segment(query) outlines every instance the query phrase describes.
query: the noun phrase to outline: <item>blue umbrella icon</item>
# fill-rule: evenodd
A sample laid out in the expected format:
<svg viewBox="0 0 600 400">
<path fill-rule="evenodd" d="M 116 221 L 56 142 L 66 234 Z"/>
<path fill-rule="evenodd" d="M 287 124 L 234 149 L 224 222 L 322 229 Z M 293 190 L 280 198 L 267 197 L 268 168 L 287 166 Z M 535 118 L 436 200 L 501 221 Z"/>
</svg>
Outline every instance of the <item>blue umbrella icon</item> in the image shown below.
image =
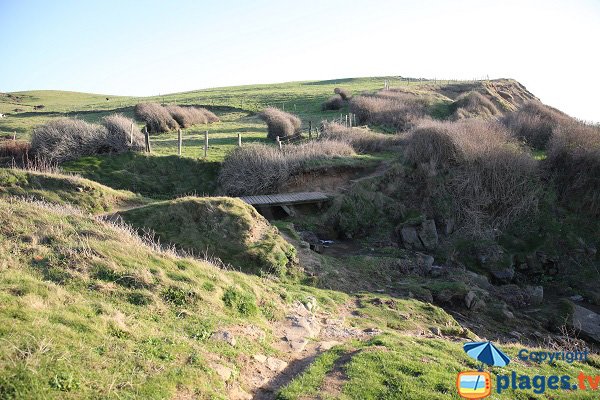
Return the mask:
<svg viewBox="0 0 600 400">
<path fill-rule="evenodd" d="M 503 367 L 510 363 L 510 359 L 506 355 L 489 341 L 487 342 L 473 342 L 465 343 L 463 347 L 464 351 L 471 357 L 483 363 L 493 366 Z"/>
</svg>

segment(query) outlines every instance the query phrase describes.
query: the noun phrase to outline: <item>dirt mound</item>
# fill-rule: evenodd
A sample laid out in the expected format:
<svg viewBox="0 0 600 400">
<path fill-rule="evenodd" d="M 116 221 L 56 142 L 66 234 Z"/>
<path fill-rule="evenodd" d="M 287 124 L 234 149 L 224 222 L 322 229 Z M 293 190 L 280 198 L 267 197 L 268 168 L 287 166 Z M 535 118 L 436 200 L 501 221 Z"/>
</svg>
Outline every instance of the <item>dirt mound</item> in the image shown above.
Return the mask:
<svg viewBox="0 0 600 400">
<path fill-rule="evenodd" d="M 218 258 L 246 272 L 259 273 L 271 273 L 281 276 L 291 272 L 292 267 L 296 264 L 296 249 L 280 236 L 278 230 L 274 227 L 252 207 L 238 199 L 223 197 L 202 198 L 194 197 L 184 197 L 176 200 L 161 202 L 121 213 L 122 218 L 128 223 L 139 229 L 149 229 L 156 233 L 161 242 L 174 245 L 178 248 L 186 250 L 198 255 L 204 254 Z"/>
</svg>

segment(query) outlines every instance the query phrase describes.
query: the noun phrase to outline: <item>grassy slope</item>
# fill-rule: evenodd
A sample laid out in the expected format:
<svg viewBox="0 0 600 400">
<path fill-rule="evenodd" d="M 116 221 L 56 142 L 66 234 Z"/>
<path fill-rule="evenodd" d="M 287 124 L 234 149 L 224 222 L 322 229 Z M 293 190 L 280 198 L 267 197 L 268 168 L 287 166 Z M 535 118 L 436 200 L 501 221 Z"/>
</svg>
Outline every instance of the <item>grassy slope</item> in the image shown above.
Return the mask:
<svg viewBox="0 0 600 400">
<path fill-rule="evenodd" d="M 270 273 L 280 276 L 286 275 L 297 262 L 295 249 L 280 236 L 276 228 L 272 227 L 255 209 L 238 199 L 219 197 L 201 198 L 188 197 L 180 199 L 158 203 L 120 213 L 126 222 L 141 229 L 150 229 L 156 233 L 163 243 L 169 243 L 197 254 L 205 254 L 218 257 L 226 263 L 230 263 L 245 272 L 258 273 Z"/>
<path fill-rule="evenodd" d="M 0 197 L 15 196 L 31 198 L 57 204 L 69 204 L 91 213 L 110 211 L 118 208 L 142 205 L 148 201 L 127 191 L 118 191 L 89 180 L 77 177 L 53 173 L 45 173 L 15 169 L 0 168 Z"/>
<path fill-rule="evenodd" d="M 215 329 L 234 324 L 254 324 L 267 330 L 267 317 L 272 319 L 280 313 L 284 298 L 291 300 L 304 296 L 302 287 L 286 288 L 261 279 L 234 272 L 224 272 L 206 263 L 158 252 L 127 232 L 67 210 L 54 209 L 26 202 L 0 200 L 0 295 L 0 398 L 171 398 L 179 392 L 196 394 L 200 398 L 223 398 L 224 386 L 208 366 L 213 359 L 234 368 L 238 354 L 273 354 L 268 341 L 250 341 L 240 337 L 235 348 L 207 339 Z M 228 308 L 222 299 L 225 293 L 236 300 Z"/>
</svg>

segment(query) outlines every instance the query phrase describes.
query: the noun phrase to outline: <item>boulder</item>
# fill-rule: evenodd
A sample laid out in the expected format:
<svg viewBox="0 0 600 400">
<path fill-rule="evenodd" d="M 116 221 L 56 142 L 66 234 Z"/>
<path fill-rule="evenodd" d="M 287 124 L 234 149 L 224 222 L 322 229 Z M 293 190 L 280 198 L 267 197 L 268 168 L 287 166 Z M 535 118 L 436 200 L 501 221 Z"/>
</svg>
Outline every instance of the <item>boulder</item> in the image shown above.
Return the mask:
<svg viewBox="0 0 600 400">
<path fill-rule="evenodd" d="M 465 296 L 464 300 L 465 306 L 469 309 L 471 309 L 475 303 L 477 299 L 477 295 L 476 294 L 474 291 L 469 291 Z"/>
<path fill-rule="evenodd" d="M 583 334 L 588 337 L 600 343 L 600 315 L 595 312 L 581 306 L 573 304 L 573 308 L 572 323 L 573 327 L 579 330 Z"/>
<path fill-rule="evenodd" d="M 410 226 L 406 226 L 401 229 L 401 236 L 404 246 L 408 249 L 418 250 L 422 250 L 423 246 L 420 240 L 415 227 Z"/>
<path fill-rule="evenodd" d="M 232 369 L 227 367 L 220 364 L 216 364 L 212 366 L 213 370 L 220 376 L 222 380 L 226 382 L 227 381 L 231 378 L 233 371 Z"/>
<path fill-rule="evenodd" d="M 430 273 L 432 269 L 434 261 L 434 257 L 424 254 L 418 254 L 417 257 L 417 265 L 419 269 L 420 275 L 425 275 Z"/>
<path fill-rule="evenodd" d="M 504 283 L 508 283 L 512 281 L 514 277 L 515 273 L 515 269 L 511 266 L 512 267 L 499 268 L 501 267 L 491 268 L 490 272 L 493 278 L 498 281 Z"/>
<path fill-rule="evenodd" d="M 436 226 L 434 220 L 426 220 L 421 223 L 418 231 L 418 235 L 424 247 L 428 250 L 434 250 L 438 245 L 438 236 Z"/>
<path fill-rule="evenodd" d="M 266 360 L 266 365 L 269 370 L 276 372 L 280 372 L 284 370 L 288 365 L 288 363 L 280 359 L 272 357 L 268 357 Z"/>
</svg>

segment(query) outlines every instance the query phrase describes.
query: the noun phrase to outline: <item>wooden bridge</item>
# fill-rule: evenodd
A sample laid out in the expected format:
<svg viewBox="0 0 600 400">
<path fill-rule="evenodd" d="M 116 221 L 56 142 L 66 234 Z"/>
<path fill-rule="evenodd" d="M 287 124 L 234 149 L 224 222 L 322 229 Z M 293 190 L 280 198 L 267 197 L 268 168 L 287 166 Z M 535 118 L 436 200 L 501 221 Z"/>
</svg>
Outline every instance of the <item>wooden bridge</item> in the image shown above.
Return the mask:
<svg viewBox="0 0 600 400">
<path fill-rule="evenodd" d="M 290 206 L 301 204 L 307 204 L 314 203 L 319 205 L 324 202 L 328 201 L 330 198 L 327 194 L 320 192 L 300 192 L 298 193 L 287 193 L 279 194 L 261 195 L 238 197 L 243 201 L 250 205 L 257 207 L 266 206 L 279 206 L 289 215 L 294 215 L 293 209 Z"/>
</svg>

